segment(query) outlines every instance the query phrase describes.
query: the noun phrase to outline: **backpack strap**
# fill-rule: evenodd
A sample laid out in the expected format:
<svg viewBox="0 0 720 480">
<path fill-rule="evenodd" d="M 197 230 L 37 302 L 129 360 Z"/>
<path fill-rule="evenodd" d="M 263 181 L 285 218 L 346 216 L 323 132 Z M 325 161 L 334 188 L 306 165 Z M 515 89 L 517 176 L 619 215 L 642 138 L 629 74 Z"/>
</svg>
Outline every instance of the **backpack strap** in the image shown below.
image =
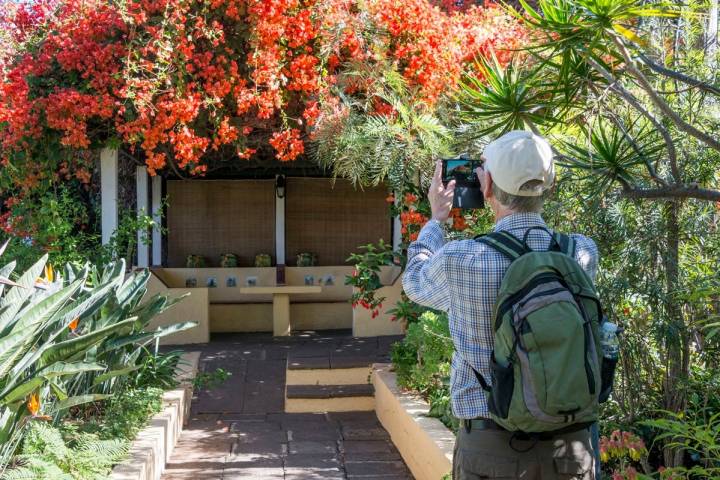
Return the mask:
<svg viewBox="0 0 720 480">
<path fill-rule="evenodd" d="M 553 232 L 553 239 L 559 250 L 560 251 L 573 259 L 575 257 L 576 249 L 576 243 L 574 239 L 568 235 L 563 234 L 558 232 Z"/>
<path fill-rule="evenodd" d="M 502 254 L 512 262 L 521 256 L 532 251 L 527 245 L 510 233 L 506 231 L 497 231 L 485 235 L 481 235 L 474 238 L 475 241 L 485 244 Z"/>
<path fill-rule="evenodd" d="M 522 241 L 523 244 L 527 245 L 527 239 L 532 230 L 540 230 L 546 232 L 550 237 L 551 241 L 548 251 L 557 251 L 563 253 L 572 258 L 575 257 L 576 243 L 572 237 L 555 231 L 551 231 L 547 228 L 543 226 L 533 226 L 526 231 Z"/>
</svg>

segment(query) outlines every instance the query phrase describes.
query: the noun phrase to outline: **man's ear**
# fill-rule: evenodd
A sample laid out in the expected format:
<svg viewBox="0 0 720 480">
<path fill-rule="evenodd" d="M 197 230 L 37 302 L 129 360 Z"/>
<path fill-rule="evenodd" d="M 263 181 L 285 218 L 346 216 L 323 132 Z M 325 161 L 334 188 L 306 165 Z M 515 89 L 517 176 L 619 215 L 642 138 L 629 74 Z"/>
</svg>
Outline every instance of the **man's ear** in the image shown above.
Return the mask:
<svg viewBox="0 0 720 480">
<path fill-rule="evenodd" d="M 492 177 L 489 171 L 483 169 L 483 178 L 481 183 L 481 187 L 483 192 L 484 198 L 487 200 L 493 197 L 492 189 L 492 183 L 493 185 Z"/>
</svg>

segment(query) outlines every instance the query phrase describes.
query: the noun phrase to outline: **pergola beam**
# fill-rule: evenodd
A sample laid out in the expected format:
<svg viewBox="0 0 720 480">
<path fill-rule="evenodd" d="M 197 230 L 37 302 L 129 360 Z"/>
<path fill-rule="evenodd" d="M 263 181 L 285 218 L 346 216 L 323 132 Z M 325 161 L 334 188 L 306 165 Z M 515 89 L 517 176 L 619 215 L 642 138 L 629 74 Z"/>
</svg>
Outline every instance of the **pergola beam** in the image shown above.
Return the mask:
<svg viewBox="0 0 720 480">
<path fill-rule="evenodd" d="M 155 225 L 152 230 L 152 266 L 162 266 L 162 237 L 161 226 L 162 218 L 161 214 L 162 192 L 162 178 L 158 175 L 152 176 L 151 189 L 152 214 Z"/>
<path fill-rule="evenodd" d="M 103 148 L 100 155 L 101 197 L 101 237 L 103 245 L 108 245 L 118 226 L 118 153 L 117 149 Z"/>
<path fill-rule="evenodd" d="M 276 187 L 275 194 L 275 235 L 276 265 L 283 265 L 286 263 L 285 238 L 285 189 L 284 187 L 280 189 Z M 278 180 L 279 175 L 276 175 L 276 183 Z M 279 196 L 280 193 L 283 196 Z"/>
<path fill-rule="evenodd" d="M 136 168 L 137 218 L 141 218 L 149 213 L 148 183 L 148 174 L 145 166 L 137 166 Z M 147 268 L 150 264 L 150 246 L 148 240 L 148 232 L 140 229 L 137 232 L 137 266 L 141 268 Z"/>
</svg>

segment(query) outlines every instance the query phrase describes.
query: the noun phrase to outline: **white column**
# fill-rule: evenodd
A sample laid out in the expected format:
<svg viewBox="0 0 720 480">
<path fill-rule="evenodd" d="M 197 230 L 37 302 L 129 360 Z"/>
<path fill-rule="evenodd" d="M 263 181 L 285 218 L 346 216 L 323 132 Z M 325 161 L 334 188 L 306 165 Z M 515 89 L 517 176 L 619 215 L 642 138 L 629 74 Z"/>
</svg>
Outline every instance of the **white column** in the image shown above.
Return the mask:
<svg viewBox="0 0 720 480">
<path fill-rule="evenodd" d="M 402 225 L 399 216 L 394 216 L 393 219 L 393 224 L 392 226 L 393 230 L 392 234 L 393 238 L 393 251 L 399 251 L 402 238 L 401 229 Z"/>
<path fill-rule="evenodd" d="M 285 251 L 285 194 L 281 197 L 277 196 L 277 189 L 276 191 L 275 222 L 275 228 L 276 234 L 275 238 L 276 246 L 276 264 L 286 264 Z M 288 190 L 285 187 L 285 192 Z"/>
<path fill-rule="evenodd" d="M 115 149 L 103 148 L 100 155 L 101 193 L 101 237 L 103 245 L 107 245 L 118 226 L 118 151 Z"/>
<path fill-rule="evenodd" d="M 162 199 L 162 178 L 158 175 L 154 175 L 152 179 L 151 187 L 152 191 L 152 215 L 156 225 L 152 231 L 152 266 L 161 266 L 162 262 L 162 236 L 160 228 L 162 220 L 160 211 Z"/>
<path fill-rule="evenodd" d="M 148 174 L 145 166 L 136 166 L 137 214 L 139 218 L 149 213 L 148 196 Z M 150 259 L 148 231 L 138 230 L 137 235 L 137 266 L 141 268 L 145 268 L 149 267 L 149 259 Z"/>
</svg>

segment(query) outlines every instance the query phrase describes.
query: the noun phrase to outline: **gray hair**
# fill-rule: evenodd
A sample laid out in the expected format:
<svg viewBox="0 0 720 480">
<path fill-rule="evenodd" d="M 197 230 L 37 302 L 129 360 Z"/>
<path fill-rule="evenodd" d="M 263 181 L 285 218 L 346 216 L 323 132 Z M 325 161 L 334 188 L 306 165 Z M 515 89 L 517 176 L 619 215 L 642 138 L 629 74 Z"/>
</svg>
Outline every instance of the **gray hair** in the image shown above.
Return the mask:
<svg viewBox="0 0 720 480">
<path fill-rule="evenodd" d="M 493 194 L 497 199 L 500 204 L 509 209 L 519 212 L 530 212 L 539 213 L 542 211 L 544 202 L 547 192 L 539 196 L 521 196 L 509 194 L 501 189 L 493 182 L 492 187 Z M 520 190 L 535 190 L 544 183 L 540 180 L 529 180 L 520 187 Z"/>
</svg>

